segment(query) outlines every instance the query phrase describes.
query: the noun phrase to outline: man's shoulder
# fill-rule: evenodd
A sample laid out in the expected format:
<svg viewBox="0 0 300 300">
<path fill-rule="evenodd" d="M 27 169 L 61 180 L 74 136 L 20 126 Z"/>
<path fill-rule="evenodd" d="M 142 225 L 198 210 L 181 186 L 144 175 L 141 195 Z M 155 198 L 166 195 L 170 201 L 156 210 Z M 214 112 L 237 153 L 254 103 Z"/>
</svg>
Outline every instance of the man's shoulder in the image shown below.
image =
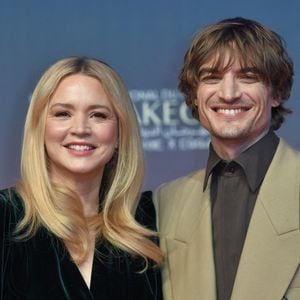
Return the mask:
<svg viewBox="0 0 300 300">
<path fill-rule="evenodd" d="M 299 157 L 300 155 L 300 151 L 295 148 L 288 143 L 284 138 L 280 138 L 279 144 L 278 147 L 277 151 L 278 150 L 286 150 L 291 152 L 295 155 Z"/>
<path fill-rule="evenodd" d="M 200 169 L 198 170 L 190 173 L 184 176 L 174 179 L 159 186 L 156 192 L 163 193 L 178 193 L 178 191 L 184 191 L 196 185 L 198 187 L 203 187 L 203 183 L 205 174 L 205 169 Z"/>
<path fill-rule="evenodd" d="M 294 148 L 285 141 L 284 139 L 280 138 L 280 142 L 274 156 L 273 161 L 274 162 L 283 166 L 293 166 L 297 169 L 300 165 L 300 151 Z"/>
<path fill-rule="evenodd" d="M 200 170 L 187 174 L 186 176 L 180 177 L 169 182 L 164 183 L 155 190 L 153 199 L 156 209 L 159 213 L 161 215 L 165 213 L 175 215 L 175 211 L 177 211 L 184 207 L 192 192 L 199 195 L 203 192 L 203 185 L 205 173 L 205 169 L 200 169 Z"/>
</svg>

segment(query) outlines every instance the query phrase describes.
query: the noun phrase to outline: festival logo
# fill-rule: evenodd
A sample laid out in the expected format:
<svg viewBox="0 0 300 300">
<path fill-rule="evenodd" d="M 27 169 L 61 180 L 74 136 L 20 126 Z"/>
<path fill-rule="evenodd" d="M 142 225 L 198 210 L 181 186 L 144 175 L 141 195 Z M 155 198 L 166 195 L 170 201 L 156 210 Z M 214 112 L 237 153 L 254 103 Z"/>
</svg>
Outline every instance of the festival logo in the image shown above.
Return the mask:
<svg viewBox="0 0 300 300">
<path fill-rule="evenodd" d="M 197 120 L 192 117 L 190 111 L 185 103 L 182 95 L 175 89 L 166 89 L 156 90 L 130 90 L 130 96 L 134 103 L 141 129 L 141 133 L 143 141 L 144 150 L 153 152 L 170 151 L 186 151 L 207 149 L 210 141 L 210 137 L 207 131 L 201 126 Z"/>
</svg>

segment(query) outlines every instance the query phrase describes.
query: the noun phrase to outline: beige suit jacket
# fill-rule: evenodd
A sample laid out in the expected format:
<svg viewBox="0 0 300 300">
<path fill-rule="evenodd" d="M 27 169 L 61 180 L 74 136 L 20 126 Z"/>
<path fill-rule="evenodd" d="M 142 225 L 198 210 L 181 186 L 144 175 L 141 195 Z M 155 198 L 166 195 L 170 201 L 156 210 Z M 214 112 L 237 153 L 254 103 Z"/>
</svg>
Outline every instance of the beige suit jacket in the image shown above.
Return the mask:
<svg viewBox="0 0 300 300">
<path fill-rule="evenodd" d="M 300 153 L 290 147 L 281 139 L 277 150 L 260 189 L 249 226 L 234 285 L 231 300 L 278 300 L 283 299 L 300 300 L 300 233 L 299 229 L 300 175 Z M 209 195 L 209 186 L 203 193 L 204 169 L 187 176 L 163 185 L 155 192 L 154 199 L 158 215 L 158 225 L 161 241 L 161 248 L 167 254 L 163 268 L 163 282 L 164 300 L 216 300 L 215 276 L 212 239 L 211 210 Z"/>
</svg>

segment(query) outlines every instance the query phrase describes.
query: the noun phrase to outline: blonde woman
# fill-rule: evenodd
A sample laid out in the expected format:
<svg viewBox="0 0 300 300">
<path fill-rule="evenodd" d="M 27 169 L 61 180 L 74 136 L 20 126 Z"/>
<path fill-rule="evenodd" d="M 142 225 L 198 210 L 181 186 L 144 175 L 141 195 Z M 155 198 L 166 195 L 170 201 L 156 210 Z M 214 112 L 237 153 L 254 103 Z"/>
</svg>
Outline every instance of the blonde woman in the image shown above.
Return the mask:
<svg viewBox="0 0 300 300">
<path fill-rule="evenodd" d="M 63 299 L 131 299 L 161 299 L 159 264 L 163 255 L 156 244 L 155 233 L 155 215 L 151 200 L 145 192 L 141 197 L 140 192 L 143 179 L 143 156 L 137 121 L 133 106 L 123 83 L 115 71 L 105 63 L 90 58 L 70 57 L 57 62 L 44 73 L 34 90 L 26 119 L 21 161 L 21 180 L 17 186 L 0 192 L 0 252 L 1 299 L 28 299 L 32 300 Z"/>
</svg>

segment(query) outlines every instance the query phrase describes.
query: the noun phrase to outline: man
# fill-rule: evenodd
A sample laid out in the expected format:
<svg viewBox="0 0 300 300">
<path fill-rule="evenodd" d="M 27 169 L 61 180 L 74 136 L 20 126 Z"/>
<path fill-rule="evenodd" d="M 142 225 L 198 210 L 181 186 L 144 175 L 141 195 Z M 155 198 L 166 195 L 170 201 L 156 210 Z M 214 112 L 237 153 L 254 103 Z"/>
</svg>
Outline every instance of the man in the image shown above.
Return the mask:
<svg viewBox="0 0 300 300">
<path fill-rule="evenodd" d="M 166 254 L 163 276 L 165 300 L 216 300 L 255 300 L 300 299 L 300 236 L 299 232 L 300 154 L 275 135 L 274 131 L 280 127 L 288 110 L 283 105 L 289 97 L 292 84 L 293 70 L 292 62 L 285 50 L 281 39 L 278 35 L 257 22 L 240 18 L 224 20 L 206 28 L 196 35 L 186 55 L 180 78 L 179 88 L 184 95 L 186 102 L 193 114 L 211 134 L 211 144 L 206 168 L 162 186 L 155 192 L 155 201 L 159 217 L 159 228 L 161 236 L 161 246 Z"/>
</svg>

